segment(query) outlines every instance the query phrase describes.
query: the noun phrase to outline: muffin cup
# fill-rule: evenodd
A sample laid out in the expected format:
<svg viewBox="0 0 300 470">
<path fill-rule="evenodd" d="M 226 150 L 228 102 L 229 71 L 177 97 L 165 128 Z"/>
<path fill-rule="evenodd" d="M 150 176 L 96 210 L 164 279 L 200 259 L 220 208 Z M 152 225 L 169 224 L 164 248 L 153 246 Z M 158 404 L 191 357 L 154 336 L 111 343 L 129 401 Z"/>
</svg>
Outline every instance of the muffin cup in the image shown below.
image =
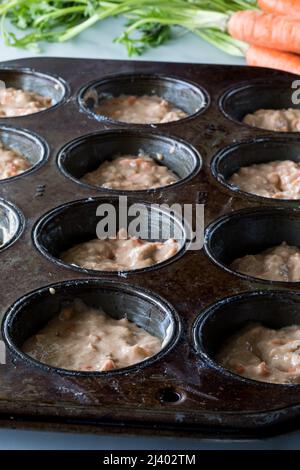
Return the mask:
<svg viewBox="0 0 300 470">
<path fill-rule="evenodd" d="M 175 77 L 171 77 L 162 75 L 142 74 L 122 74 L 118 75 L 109 76 L 103 79 L 94 81 L 83 87 L 79 92 L 78 99 L 80 108 L 99 121 L 105 120 L 131 127 L 134 126 L 146 126 L 154 127 L 162 125 L 167 125 L 172 123 L 154 123 L 150 124 L 130 123 L 114 120 L 108 117 L 96 113 L 94 108 L 103 100 L 122 95 L 132 95 L 137 96 L 150 95 L 156 95 L 171 103 L 172 105 L 186 113 L 187 117 L 172 122 L 182 122 L 191 117 L 193 117 L 204 111 L 209 106 L 209 96 L 206 91 L 192 82 Z"/>
<path fill-rule="evenodd" d="M 63 102 L 67 97 L 69 93 L 69 89 L 67 83 L 60 78 L 33 70 L 29 68 L 0 67 L 0 81 L 4 82 L 6 88 L 12 87 L 18 89 L 34 92 L 43 96 L 51 98 L 53 104 L 47 109 L 26 115 L 7 117 L 0 117 L 0 119 L 7 119 L 26 118 L 33 115 L 43 113 L 55 107 Z"/>
<path fill-rule="evenodd" d="M 222 96 L 219 103 L 220 108 L 226 117 L 243 126 L 250 129 L 261 129 L 242 122 L 243 118 L 248 114 L 250 114 L 260 109 L 286 109 L 291 108 L 300 109 L 300 104 L 293 104 L 292 97 L 295 90 L 292 87 L 293 80 L 278 80 L 253 80 L 249 82 L 236 85 L 228 89 Z M 269 131 L 269 132 L 285 134 L 287 132 Z"/>
<path fill-rule="evenodd" d="M 109 376 L 137 371 L 142 368 L 162 359 L 175 345 L 179 338 L 181 329 L 179 317 L 173 307 L 160 297 L 147 290 L 130 285 L 107 280 L 86 279 L 67 281 L 47 286 L 27 294 L 10 307 L 6 314 L 2 324 L 2 333 L 5 343 L 13 357 L 33 366 L 38 367 L 48 372 L 74 376 Z M 125 317 L 162 341 L 162 349 L 155 355 L 133 365 L 109 371 L 81 371 L 58 368 L 36 360 L 21 350 L 25 341 L 40 331 L 48 322 L 59 314 L 62 308 L 71 305 L 74 299 L 80 299 L 89 307 L 97 309 L 102 308 L 105 313 L 116 319 L 120 319 Z"/>
<path fill-rule="evenodd" d="M 264 284 L 287 286 L 299 285 L 300 281 L 292 282 L 274 281 L 257 278 L 235 271 L 230 266 L 233 261 L 244 256 L 258 254 L 269 248 L 277 246 L 284 242 L 292 246 L 296 246 L 300 247 L 300 211 L 294 209 L 282 208 L 278 207 L 274 208 L 245 209 L 228 214 L 219 218 L 208 226 L 205 233 L 204 248 L 207 255 L 214 263 L 222 269 L 241 278 L 250 282 L 255 281 Z"/>
<path fill-rule="evenodd" d="M 119 194 L 132 193 L 153 192 L 168 188 L 172 189 L 188 181 L 195 176 L 202 166 L 202 160 L 197 150 L 187 143 L 180 139 L 156 133 L 151 133 L 128 131 L 120 130 L 99 133 L 95 133 L 80 137 L 69 143 L 59 152 L 58 159 L 58 166 L 63 173 L 74 181 L 83 186 L 111 193 Z M 149 156 L 172 171 L 179 177 L 178 181 L 170 185 L 147 189 L 139 190 L 123 190 L 106 188 L 86 183 L 80 179 L 87 173 L 96 170 L 104 161 L 109 161 L 116 156 L 128 155 L 137 156 L 145 154 Z M 158 160 L 158 155 L 164 156 L 162 161 Z"/>
<path fill-rule="evenodd" d="M 5 126 L 0 126 L 0 142 L 4 144 L 5 147 L 12 150 L 26 158 L 31 166 L 25 171 L 17 175 L 8 178 L 0 179 L 0 184 L 9 181 L 24 177 L 42 166 L 49 156 L 49 148 L 45 140 L 35 134 L 23 129 L 18 129 Z"/>
<path fill-rule="evenodd" d="M 232 193 L 259 203 L 275 205 L 294 206 L 299 207 L 299 199 L 278 199 L 261 196 L 242 190 L 228 181 L 233 174 L 237 172 L 242 168 L 255 164 L 262 164 L 277 161 L 291 160 L 300 164 L 300 143 L 298 140 L 289 138 L 258 138 L 248 141 L 244 141 L 224 148 L 216 154 L 211 163 L 211 171 L 213 176 L 219 184 Z"/>
<path fill-rule="evenodd" d="M 240 293 L 240 294 L 222 299 L 210 306 L 198 316 L 193 325 L 193 340 L 196 351 L 211 369 L 212 368 L 217 371 L 226 378 L 234 378 L 238 381 L 247 384 L 254 384 L 258 387 L 282 388 L 287 390 L 291 388 L 300 388 L 300 384 L 282 384 L 263 382 L 243 377 L 225 368 L 217 362 L 216 356 L 222 346 L 227 339 L 240 331 L 246 326 L 251 323 L 258 323 L 263 324 L 266 328 L 278 329 L 294 325 L 300 325 L 300 297 L 299 293 L 291 291 L 270 290 L 268 291 L 256 291 Z"/>
<path fill-rule="evenodd" d="M 116 197 L 106 198 L 102 197 L 76 201 L 62 205 L 44 215 L 37 223 L 33 230 L 33 241 L 38 250 L 45 256 L 56 264 L 84 273 L 95 274 L 128 274 L 134 272 L 141 273 L 160 268 L 173 262 L 183 255 L 188 245 L 186 230 L 177 216 L 164 209 L 160 209 L 147 203 L 142 203 L 132 199 L 126 202 L 125 206 L 121 206 L 123 201 Z M 105 216 L 108 205 L 116 211 L 116 234 L 121 227 L 127 229 L 130 236 L 130 223 L 136 219 L 136 215 L 129 215 L 126 222 L 120 226 L 120 210 L 134 208 L 139 211 L 139 219 L 141 227 L 145 230 L 145 237 L 140 237 L 152 241 L 162 241 L 166 239 L 165 235 L 169 233 L 168 237 L 177 240 L 179 247 L 178 252 L 170 258 L 148 267 L 122 271 L 92 270 L 69 264 L 61 260 L 60 255 L 73 246 L 97 238 L 97 226 L 99 222 L 98 208 L 102 206 L 105 214 L 100 214 Z M 154 231 L 158 236 L 154 238 L 148 238 Z"/>
</svg>

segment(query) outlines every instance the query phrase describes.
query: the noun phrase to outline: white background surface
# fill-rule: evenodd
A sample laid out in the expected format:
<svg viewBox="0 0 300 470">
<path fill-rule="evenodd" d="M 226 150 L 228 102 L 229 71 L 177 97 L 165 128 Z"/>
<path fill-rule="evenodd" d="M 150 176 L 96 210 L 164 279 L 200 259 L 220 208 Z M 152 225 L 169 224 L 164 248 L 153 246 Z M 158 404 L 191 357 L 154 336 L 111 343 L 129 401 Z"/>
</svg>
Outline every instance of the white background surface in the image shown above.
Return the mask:
<svg viewBox="0 0 300 470">
<path fill-rule="evenodd" d="M 151 437 L 132 437 L 84 435 L 24 431 L 0 429 L 0 449 L 104 449 L 108 450 L 127 449 L 150 449 L 154 450 L 171 449 L 187 450 L 202 449 L 300 449 L 300 432 L 267 440 L 234 442 L 230 441 L 221 441 L 194 439 Z M 94 27 L 69 43 L 63 44 L 53 44 L 45 46 L 39 55 L 31 51 L 8 48 L 0 44 L 0 61 L 9 60 L 36 55 L 67 57 L 77 57 L 111 59 L 128 59 L 125 48 L 121 45 L 112 42 L 113 38 L 122 32 L 122 20 L 108 20 Z M 234 58 L 226 55 L 191 34 L 183 34 L 179 39 L 171 40 L 168 44 L 152 50 L 142 56 L 140 60 L 166 61 L 191 62 L 195 63 L 244 64 L 244 60 L 240 58 Z"/>
</svg>

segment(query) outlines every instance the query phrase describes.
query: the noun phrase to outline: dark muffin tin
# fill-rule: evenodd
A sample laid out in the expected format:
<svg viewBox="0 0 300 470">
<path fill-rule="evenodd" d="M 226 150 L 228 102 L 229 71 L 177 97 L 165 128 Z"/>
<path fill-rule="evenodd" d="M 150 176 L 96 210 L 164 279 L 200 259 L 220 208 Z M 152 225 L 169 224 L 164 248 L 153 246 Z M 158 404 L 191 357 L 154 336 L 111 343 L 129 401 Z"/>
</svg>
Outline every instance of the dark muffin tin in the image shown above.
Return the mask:
<svg viewBox="0 0 300 470">
<path fill-rule="evenodd" d="M 238 275 L 227 268 L 234 257 L 264 249 L 283 240 L 300 245 L 299 234 L 300 213 L 297 201 L 266 200 L 235 190 L 225 181 L 239 165 L 282 158 L 299 159 L 300 134 L 278 134 L 250 127 L 239 122 L 242 115 L 261 107 L 291 107 L 292 82 L 294 77 L 284 73 L 263 69 L 229 66 L 44 58 L 37 58 L 1 63 L 0 78 L 11 85 L 35 90 L 52 97 L 54 106 L 46 111 L 23 117 L 0 119 L 0 137 L 26 154 L 35 166 L 23 175 L 0 182 L 0 238 L 5 231 L 4 243 L 0 249 L 2 281 L 1 286 L 1 305 L 2 331 L 7 347 L 7 363 L 0 366 L 0 415 L 3 425 L 99 432 L 187 433 L 204 436 L 250 436 L 282 431 L 297 424 L 300 414 L 300 385 L 276 385 L 247 380 L 225 370 L 215 363 L 214 356 L 224 338 L 249 321 L 260 321 L 270 326 L 279 327 L 299 321 L 299 283 L 273 283 Z M 183 236 L 180 252 L 172 259 L 151 268 L 124 273 L 96 272 L 65 265 L 58 259 L 59 253 L 73 244 L 95 237 L 97 219 L 94 210 L 100 202 L 116 203 L 118 195 L 128 195 L 129 203 L 204 204 L 206 224 L 205 249 L 192 252 Z M 168 341 L 160 353 L 139 365 L 116 371 L 100 373 L 69 372 L 36 362 L 22 352 L 22 343 L 75 297 L 84 299 L 91 306 L 101 305 L 116 318 L 127 308 L 132 319 L 162 338 L 168 330 Z M 133 152 L 140 148 L 151 154 L 166 153 L 165 163 L 179 175 L 180 181 L 172 186 L 146 191 L 131 192 L 101 189 L 79 182 L 81 176 L 115 153 Z M 191 115 L 180 121 L 156 125 L 134 125 L 118 123 L 95 115 L 93 107 L 99 98 L 123 93 L 160 94 Z M 171 222 L 176 238 L 184 229 L 175 215 Z M 148 219 L 154 225 L 165 220 L 163 211 Z"/>
</svg>

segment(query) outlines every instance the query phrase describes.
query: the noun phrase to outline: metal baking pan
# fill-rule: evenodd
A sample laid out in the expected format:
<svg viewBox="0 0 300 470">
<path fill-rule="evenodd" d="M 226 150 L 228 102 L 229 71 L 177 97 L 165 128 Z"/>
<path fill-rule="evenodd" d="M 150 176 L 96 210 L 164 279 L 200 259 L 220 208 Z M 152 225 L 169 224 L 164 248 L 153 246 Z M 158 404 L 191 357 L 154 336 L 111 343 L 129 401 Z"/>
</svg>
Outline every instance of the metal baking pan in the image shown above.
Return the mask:
<svg viewBox="0 0 300 470">
<path fill-rule="evenodd" d="M 300 135 L 269 132 L 244 125 L 239 121 L 246 113 L 262 107 L 290 107 L 292 75 L 270 70 L 235 66 L 50 58 L 36 58 L 0 63 L 0 79 L 14 86 L 33 89 L 53 98 L 54 106 L 42 112 L 22 117 L 0 119 L 0 138 L 24 152 L 34 165 L 22 175 L 0 182 L 1 259 L 1 309 L 2 327 L 7 345 L 7 363 L 0 365 L 0 416 L 2 424 L 21 427 L 102 432 L 106 431 L 214 436 L 249 436 L 279 432 L 296 425 L 300 415 L 300 385 L 274 385 L 247 380 L 225 371 L 214 362 L 214 353 L 223 337 L 248 320 L 262 321 L 272 326 L 283 326 L 300 320 L 299 284 L 261 281 L 235 273 L 227 266 L 234 257 L 286 240 L 299 246 L 300 213 L 297 201 L 274 201 L 233 190 L 226 182 L 226 176 L 241 164 L 294 156 L 299 159 Z M 58 260 L 58 253 L 72 244 L 93 236 L 96 224 L 95 207 L 102 201 L 116 203 L 118 195 L 126 195 L 130 203 L 205 203 L 206 232 L 204 249 L 192 251 L 183 243 L 176 257 L 153 267 L 126 273 L 94 272 L 66 265 Z M 91 305 L 104 304 L 118 317 L 124 305 L 129 305 L 132 319 L 146 325 L 154 333 L 163 337 L 167 328 L 172 328 L 169 341 L 160 353 L 137 366 L 105 373 L 81 373 L 56 370 L 29 359 L 20 349 L 22 342 L 56 313 L 62 303 L 79 296 Z M 81 176 L 97 166 L 107 156 L 120 150 L 133 152 L 142 146 L 145 151 L 166 153 L 175 146 L 175 155 L 165 161 L 180 177 L 180 181 L 172 186 L 146 191 L 127 192 L 97 188 L 78 181 Z M 154 92 L 165 97 L 190 115 L 181 121 L 157 125 L 130 125 L 98 117 L 93 110 L 95 98 L 118 93 L 146 94 Z M 182 228 L 175 218 L 172 222 L 178 234 Z M 157 223 L 155 213 L 150 223 Z"/>
</svg>

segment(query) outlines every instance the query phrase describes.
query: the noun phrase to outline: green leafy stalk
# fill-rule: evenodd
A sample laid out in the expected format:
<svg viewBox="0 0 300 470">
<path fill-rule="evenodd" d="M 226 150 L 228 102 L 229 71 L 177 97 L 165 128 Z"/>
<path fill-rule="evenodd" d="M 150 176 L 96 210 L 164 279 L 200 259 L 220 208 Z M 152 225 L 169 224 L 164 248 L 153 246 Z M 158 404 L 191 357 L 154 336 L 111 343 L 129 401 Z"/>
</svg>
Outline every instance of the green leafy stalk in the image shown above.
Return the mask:
<svg viewBox="0 0 300 470">
<path fill-rule="evenodd" d="M 70 40 L 95 24 L 108 18 L 122 15 L 128 18 L 128 23 L 124 32 L 116 41 L 125 45 L 129 55 L 140 54 L 150 47 L 157 47 L 171 38 L 175 30 L 180 28 L 184 31 L 190 31 L 224 51 L 231 54 L 242 54 L 245 48 L 244 44 L 231 38 L 226 31 L 227 22 L 232 14 L 238 10 L 257 8 L 256 0 L 73 0 L 0 0 L 1 34 L 6 44 L 17 47 L 32 47 L 46 41 L 54 41 L 61 42 Z M 17 35 L 16 31 L 25 31 Z"/>
<path fill-rule="evenodd" d="M 213 2 L 203 2 L 195 0 L 188 2 L 188 7 L 174 10 L 173 5 L 169 3 L 163 6 L 158 9 L 154 8 L 146 10 L 138 10 L 133 14 L 130 15 L 130 20 L 125 31 L 116 41 L 124 44 L 127 48 L 129 55 L 137 54 L 141 54 L 149 47 L 153 47 L 157 43 L 159 46 L 163 41 L 164 37 L 171 37 L 171 27 L 178 26 L 194 33 L 229 54 L 236 55 L 244 55 L 246 48 L 245 44 L 230 37 L 226 31 L 227 27 L 227 23 L 232 13 L 240 9 L 241 5 L 237 6 L 235 2 L 227 2 L 220 0 Z M 148 42 L 149 33 L 154 24 L 156 27 L 157 33 L 156 42 L 152 35 L 150 45 Z M 231 8 L 230 13 L 224 11 L 226 5 L 228 10 L 229 3 Z M 207 10 L 204 8 L 211 8 L 213 3 L 216 11 Z M 160 24 L 161 29 L 157 28 Z"/>
</svg>

